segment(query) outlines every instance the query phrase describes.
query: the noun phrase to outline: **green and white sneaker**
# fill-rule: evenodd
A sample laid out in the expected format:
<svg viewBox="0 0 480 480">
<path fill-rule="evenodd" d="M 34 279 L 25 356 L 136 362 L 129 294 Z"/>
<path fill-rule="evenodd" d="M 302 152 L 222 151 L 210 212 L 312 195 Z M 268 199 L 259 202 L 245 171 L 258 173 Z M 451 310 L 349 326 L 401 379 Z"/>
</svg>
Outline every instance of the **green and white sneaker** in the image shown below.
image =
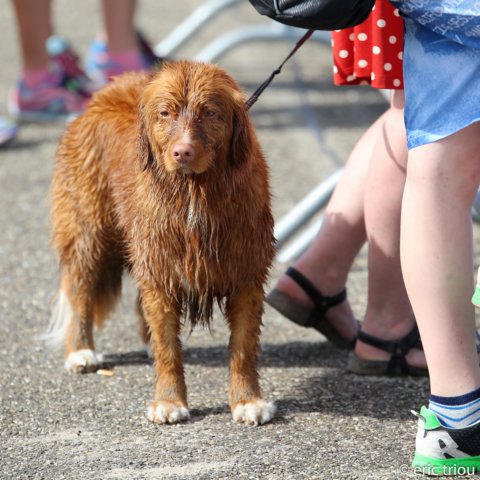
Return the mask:
<svg viewBox="0 0 480 480">
<path fill-rule="evenodd" d="M 478 307 L 480 307 L 480 266 L 479 269 L 477 271 L 477 278 L 475 290 L 471 300 L 474 305 Z"/>
<path fill-rule="evenodd" d="M 476 287 L 474 293 L 471 300 L 474 306 L 475 305 L 476 307 L 480 307 L 480 286 L 477 282 Z"/>
<path fill-rule="evenodd" d="M 418 432 L 416 438 L 416 450 L 412 465 L 415 472 L 427 475 L 472 475 L 476 472 L 480 472 L 480 421 L 466 428 L 452 429 L 443 426 L 434 413 L 424 406 L 422 406 L 420 413 L 413 412 L 418 418 Z"/>
</svg>

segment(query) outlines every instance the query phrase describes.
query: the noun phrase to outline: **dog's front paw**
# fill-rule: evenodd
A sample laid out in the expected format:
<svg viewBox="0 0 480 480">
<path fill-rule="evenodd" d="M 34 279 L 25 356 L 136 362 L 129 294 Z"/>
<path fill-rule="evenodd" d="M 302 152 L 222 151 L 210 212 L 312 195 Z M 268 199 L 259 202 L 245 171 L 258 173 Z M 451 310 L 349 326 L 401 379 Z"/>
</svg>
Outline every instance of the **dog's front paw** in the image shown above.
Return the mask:
<svg viewBox="0 0 480 480">
<path fill-rule="evenodd" d="M 103 359 L 103 355 L 94 351 L 90 349 L 82 349 L 70 353 L 66 359 L 65 363 L 65 367 L 69 372 L 76 373 L 86 373 L 91 371 L 95 371 L 102 365 Z"/>
<path fill-rule="evenodd" d="M 240 402 L 232 406 L 232 414 L 235 421 L 239 423 L 245 423 L 249 425 L 260 425 L 269 422 L 274 417 L 276 409 L 274 402 L 258 399 L 244 402 Z"/>
<path fill-rule="evenodd" d="M 148 419 L 156 423 L 164 424 L 168 423 L 171 424 L 180 422 L 189 419 L 190 415 L 188 409 L 184 405 L 166 401 L 153 401 L 149 407 L 147 413 Z"/>
</svg>

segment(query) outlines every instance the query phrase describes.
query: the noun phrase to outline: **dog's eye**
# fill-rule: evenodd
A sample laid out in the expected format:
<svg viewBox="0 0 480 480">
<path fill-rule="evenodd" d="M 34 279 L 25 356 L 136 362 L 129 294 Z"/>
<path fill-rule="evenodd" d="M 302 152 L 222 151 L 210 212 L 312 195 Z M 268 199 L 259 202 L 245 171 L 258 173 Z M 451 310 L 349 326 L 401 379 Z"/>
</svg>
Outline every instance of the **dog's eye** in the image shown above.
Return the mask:
<svg viewBox="0 0 480 480">
<path fill-rule="evenodd" d="M 169 117 L 169 112 L 167 110 L 163 110 L 160 112 L 160 116 L 163 118 L 165 118 Z"/>
<path fill-rule="evenodd" d="M 213 110 L 208 110 L 205 112 L 205 116 L 208 117 L 212 117 L 216 115 L 216 112 Z"/>
</svg>

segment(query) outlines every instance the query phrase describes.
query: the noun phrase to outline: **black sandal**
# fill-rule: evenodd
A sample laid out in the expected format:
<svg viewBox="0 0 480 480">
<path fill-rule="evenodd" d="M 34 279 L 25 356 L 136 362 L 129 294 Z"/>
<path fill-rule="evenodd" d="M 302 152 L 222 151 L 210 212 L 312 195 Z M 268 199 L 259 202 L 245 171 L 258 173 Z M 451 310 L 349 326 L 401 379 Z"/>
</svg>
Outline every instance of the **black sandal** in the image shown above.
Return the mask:
<svg viewBox="0 0 480 480">
<path fill-rule="evenodd" d="M 348 370 L 353 373 L 361 375 L 382 376 L 428 376 L 428 369 L 425 367 L 416 367 L 407 363 L 406 354 L 412 349 L 423 349 L 418 329 L 416 325 L 406 336 L 399 340 L 387 341 L 373 336 L 359 330 L 357 339 L 364 343 L 390 353 L 391 355 L 390 359 L 385 361 L 375 360 L 368 360 L 360 359 L 354 352 L 350 356 L 348 366 Z"/>
<path fill-rule="evenodd" d="M 350 340 L 341 335 L 329 322 L 325 321 L 325 316 L 328 310 L 346 300 L 346 288 L 334 296 L 325 296 L 302 274 L 293 267 L 289 267 L 285 273 L 295 281 L 307 294 L 314 304 L 313 308 L 302 305 L 294 301 L 284 293 L 276 289 L 272 290 L 266 298 L 266 302 L 287 318 L 293 322 L 304 327 L 310 327 L 315 329 L 321 333 L 335 345 L 339 348 L 351 350 L 354 348 L 356 339 Z"/>
</svg>

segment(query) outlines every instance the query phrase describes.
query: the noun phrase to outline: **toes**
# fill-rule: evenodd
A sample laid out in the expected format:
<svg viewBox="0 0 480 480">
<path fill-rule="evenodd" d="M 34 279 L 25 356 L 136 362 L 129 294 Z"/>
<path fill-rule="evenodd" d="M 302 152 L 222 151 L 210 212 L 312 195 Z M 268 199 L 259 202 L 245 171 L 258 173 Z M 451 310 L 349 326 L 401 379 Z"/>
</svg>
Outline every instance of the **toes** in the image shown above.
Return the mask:
<svg viewBox="0 0 480 480">
<path fill-rule="evenodd" d="M 276 409 L 275 405 L 272 401 L 267 401 L 260 399 L 259 399 L 237 404 L 232 408 L 232 414 L 235 421 L 239 423 L 245 423 L 249 425 L 260 425 L 269 422 L 274 417 Z"/>
<path fill-rule="evenodd" d="M 148 409 L 147 414 L 148 419 L 155 423 L 164 424 L 174 424 L 189 419 L 190 415 L 188 410 L 185 406 L 166 401 L 154 401 Z"/>
<path fill-rule="evenodd" d="M 103 360 L 103 356 L 93 350 L 89 349 L 81 349 L 73 352 L 69 354 L 65 362 L 65 367 L 69 372 L 76 373 L 84 373 L 97 370 L 102 364 Z"/>
</svg>

